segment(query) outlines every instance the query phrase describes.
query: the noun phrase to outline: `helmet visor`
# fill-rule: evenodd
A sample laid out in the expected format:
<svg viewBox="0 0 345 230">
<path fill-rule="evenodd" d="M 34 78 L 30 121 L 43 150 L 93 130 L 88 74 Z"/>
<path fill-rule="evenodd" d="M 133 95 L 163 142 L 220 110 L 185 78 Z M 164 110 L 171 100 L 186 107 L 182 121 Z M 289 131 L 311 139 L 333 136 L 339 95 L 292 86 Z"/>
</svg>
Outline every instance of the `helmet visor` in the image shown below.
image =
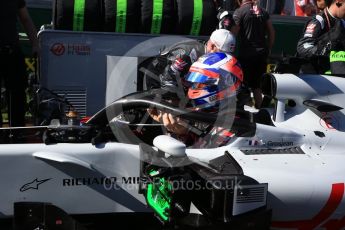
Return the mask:
<svg viewBox="0 0 345 230">
<path fill-rule="evenodd" d="M 196 72 L 190 72 L 187 77 L 187 81 L 191 83 L 191 84 L 196 83 L 200 83 L 204 84 L 213 85 L 218 83 L 219 75 L 220 74 L 212 74 L 214 75 L 210 77 L 210 75 L 208 74 Z"/>
</svg>

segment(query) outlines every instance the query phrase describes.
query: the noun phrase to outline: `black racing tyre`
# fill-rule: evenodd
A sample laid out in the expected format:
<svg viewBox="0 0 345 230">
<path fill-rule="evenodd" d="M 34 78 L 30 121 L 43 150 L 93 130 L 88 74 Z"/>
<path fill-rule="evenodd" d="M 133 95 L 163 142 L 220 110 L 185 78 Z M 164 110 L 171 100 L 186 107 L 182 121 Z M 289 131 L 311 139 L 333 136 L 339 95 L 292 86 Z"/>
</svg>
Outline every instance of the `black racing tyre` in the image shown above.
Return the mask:
<svg viewBox="0 0 345 230">
<path fill-rule="evenodd" d="M 196 36 L 201 35 L 208 36 L 216 29 L 217 23 L 217 12 L 215 4 L 213 0 L 177 0 L 177 10 L 178 18 L 176 27 L 178 34 L 190 35 L 194 35 Z"/>
<path fill-rule="evenodd" d="M 103 0 L 56 0 L 53 4 L 53 29 L 63 30 L 86 31 L 103 31 Z M 84 10 L 82 10 L 83 6 L 84 4 Z M 79 5 L 80 7 L 76 7 Z M 76 19 L 79 18 L 79 20 Z"/>
<path fill-rule="evenodd" d="M 141 5 L 139 0 L 104 0 L 105 15 L 104 24 L 104 31 L 111 32 L 124 32 L 133 33 L 140 32 L 140 9 Z"/>
<path fill-rule="evenodd" d="M 175 22 L 177 17 L 175 4 L 175 0 L 141 0 L 141 32 L 145 33 L 160 34 L 175 34 Z"/>
</svg>

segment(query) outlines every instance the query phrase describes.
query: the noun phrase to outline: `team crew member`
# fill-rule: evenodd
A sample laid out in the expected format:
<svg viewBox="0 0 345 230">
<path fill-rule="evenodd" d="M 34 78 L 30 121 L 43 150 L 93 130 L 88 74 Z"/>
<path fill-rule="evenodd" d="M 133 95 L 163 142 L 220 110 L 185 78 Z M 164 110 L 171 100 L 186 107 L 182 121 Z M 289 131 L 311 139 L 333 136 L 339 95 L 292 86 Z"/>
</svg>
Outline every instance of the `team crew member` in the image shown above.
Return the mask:
<svg viewBox="0 0 345 230">
<path fill-rule="evenodd" d="M 330 0 L 327 8 L 325 8 L 321 14 L 314 17 L 308 22 L 305 28 L 303 37 L 299 41 L 297 45 L 297 52 L 300 57 L 309 58 L 314 58 L 320 56 L 329 56 L 332 50 L 340 50 L 344 51 L 345 45 L 345 0 Z M 314 67 L 317 67 L 316 71 L 322 73 L 330 69 L 330 64 L 328 59 L 324 59 L 322 60 L 327 62 L 317 63 L 313 63 Z M 309 71 L 308 67 L 304 68 L 304 72 Z"/>
<path fill-rule="evenodd" d="M 272 49 L 275 37 L 275 32 L 269 15 L 266 10 L 257 5 L 251 0 L 243 0 L 238 2 L 242 5 L 234 12 L 233 16 L 237 27 L 236 32 L 240 45 L 238 58 L 244 72 L 244 84 L 252 90 L 254 97 L 255 105 L 256 109 L 261 107 L 262 99 L 262 92 L 260 87 L 261 77 L 266 71 L 267 59 L 271 49 Z M 268 42 L 266 39 L 266 35 L 268 35 Z"/>
<path fill-rule="evenodd" d="M 176 92 L 176 90 L 180 90 L 183 95 L 185 90 L 186 85 L 182 85 L 185 81 L 184 76 L 188 71 L 192 63 L 196 61 L 199 57 L 205 53 L 221 52 L 228 53 L 233 53 L 235 49 L 236 43 L 236 39 L 229 30 L 223 29 L 218 29 L 213 32 L 210 37 L 206 44 L 203 44 L 201 50 L 200 44 L 192 41 L 189 42 L 187 47 L 185 43 L 181 43 L 168 52 L 174 53 L 178 49 L 177 55 L 172 57 L 174 60 L 171 65 L 167 66 L 163 74 L 160 75 L 161 87 L 173 92 Z"/>
<path fill-rule="evenodd" d="M 24 58 L 20 48 L 17 27 L 17 16 L 23 26 L 31 42 L 33 50 L 33 53 L 37 53 L 38 47 L 37 32 L 27 11 L 25 0 L 1 0 L 0 3 L 0 83 L 4 82 L 6 90 L 6 94 L 10 126 L 24 126 L 25 110 L 25 98 L 26 72 Z"/>
</svg>

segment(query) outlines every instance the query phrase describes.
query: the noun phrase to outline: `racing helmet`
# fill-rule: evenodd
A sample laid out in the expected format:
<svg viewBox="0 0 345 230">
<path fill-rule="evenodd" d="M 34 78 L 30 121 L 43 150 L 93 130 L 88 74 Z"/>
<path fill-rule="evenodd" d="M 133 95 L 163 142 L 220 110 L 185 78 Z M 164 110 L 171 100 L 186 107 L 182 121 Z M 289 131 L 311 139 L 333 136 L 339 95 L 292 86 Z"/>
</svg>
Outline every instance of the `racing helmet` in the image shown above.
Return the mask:
<svg viewBox="0 0 345 230">
<path fill-rule="evenodd" d="M 195 110 L 204 109 L 204 110 L 217 109 L 222 101 L 229 98 L 236 98 L 237 93 L 241 86 L 243 79 L 243 73 L 240 64 L 236 58 L 229 54 L 218 52 L 203 55 L 197 61 L 192 64 L 186 77 L 186 79 L 189 84 L 188 92 L 187 94 L 189 99 L 190 99 Z"/>
</svg>

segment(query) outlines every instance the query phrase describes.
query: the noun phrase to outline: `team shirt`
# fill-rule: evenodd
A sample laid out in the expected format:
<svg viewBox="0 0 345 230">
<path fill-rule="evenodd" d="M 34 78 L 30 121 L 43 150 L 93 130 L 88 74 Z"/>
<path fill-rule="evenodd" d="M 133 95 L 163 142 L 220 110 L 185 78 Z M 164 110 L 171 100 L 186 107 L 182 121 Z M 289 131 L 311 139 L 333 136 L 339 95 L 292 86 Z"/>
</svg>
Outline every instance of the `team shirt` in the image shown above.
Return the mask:
<svg viewBox="0 0 345 230">
<path fill-rule="evenodd" d="M 270 18 L 270 17 L 267 11 L 249 1 L 250 2 L 244 2 L 239 8 L 234 11 L 233 17 L 236 24 L 240 26 L 240 34 L 239 32 L 240 40 L 240 53 L 239 58 L 243 55 L 247 56 L 256 56 L 263 55 L 267 54 L 268 50 L 265 35 L 266 37 L 266 23 Z"/>
</svg>

